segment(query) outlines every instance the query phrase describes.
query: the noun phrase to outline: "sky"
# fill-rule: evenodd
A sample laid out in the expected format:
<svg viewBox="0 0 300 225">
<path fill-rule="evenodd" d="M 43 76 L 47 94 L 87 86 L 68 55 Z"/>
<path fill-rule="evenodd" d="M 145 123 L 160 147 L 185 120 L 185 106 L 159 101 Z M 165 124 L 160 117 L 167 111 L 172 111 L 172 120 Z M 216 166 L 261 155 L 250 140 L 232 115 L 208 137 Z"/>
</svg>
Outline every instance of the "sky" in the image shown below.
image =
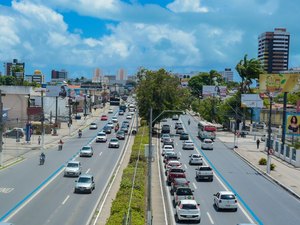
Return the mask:
<svg viewBox="0 0 300 225">
<path fill-rule="evenodd" d="M 63 69 L 67 70 L 72 78 L 81 77 L 92 78 L 94 68 L 100 68 L 105 75 L 115 75 L 120 68 L 125 69 L 128 75 L 134 75 L 140 67 L 152 70 L 163 68 L 174 73 L 188 73 L 194 71 L 209 71 L 213 69 L 221 72 L 225 68 L 235 68 L 236 64 L 247 54 L 249 59 L 257 57 L 257 38 L 261 33 L 283 27 L 291 34 L 290 43 L 289 67 L 300 67 L 300 4 L 299 0 L 12 0 L 0 0 L 0 63 L 9 62 L 15 59 L 25 63 L 25 74 L 32 74 L 37 69 L 47 76 L 45 80 L 49 81 L 52 69 L 59 70 Z M 4 66 L 0 66 L 0 71 L 4 72 Z M 237 72 L 234 80 L 238 79 Z"/>
</svg>

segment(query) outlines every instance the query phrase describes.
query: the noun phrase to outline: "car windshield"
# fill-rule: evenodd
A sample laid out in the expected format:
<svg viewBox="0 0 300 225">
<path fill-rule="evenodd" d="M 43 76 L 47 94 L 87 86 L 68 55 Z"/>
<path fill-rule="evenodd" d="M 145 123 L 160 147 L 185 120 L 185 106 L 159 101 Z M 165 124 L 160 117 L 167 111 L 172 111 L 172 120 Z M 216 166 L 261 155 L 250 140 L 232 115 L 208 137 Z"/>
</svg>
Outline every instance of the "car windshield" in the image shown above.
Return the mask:
<svg viewBox="0 0 300 225">
<path fill-rule="evenodd" d="M 201 156 L 199 155 L 193 155 L 192 158 L 201 158 Z"/>
<path fill-rule="evenodd" d="M 192 189 L 184 188 L 180 188 L 182 189 L 177 189 L 177 190 L 176 194 L 179 195 L 193 195 L 192 191 L 190 190 Z"/>
<path fill-rule="evenodd" d="M 71 168 L 78 167 L 78 164 L 76 163 L 69 163 L 68 162 L 67 167 L 73 167 Z"/>
<path fill-rule="evenodd" d="M 182 204 L 182 207 L 180 208 L 185 209 L 197 209 L 197 206 L 194 204 Z"/>
<path fill-rule="evenodd" d="M 92 123 L 89 125 L 96 125 L 96 123 Z"/>
<path fill-rule="evenodd" d="M 181 169 L 172 169 L 171 172 L 177 173 L 175 172 L 180 173 L 185 172 Z"/>
<path fill-rule="evenodd" d="M 208 144 L 213 142 L 210 140 L 205 140 L 204 142 Z"/>
<path fill-rule="evenodd" d="M 81 149 L 83 150 L 88 150 L 92 149 L 88 146 L 86 146 Z"/>
<path fill-rule="evenodd" d="M 236 199 L 235 198 L 235 196 L 231 194 L 227 194 L 225 195 L 221 195 L 221 199 L 230 200 Z"/>
<path fill-rule="evenodd" d="M 111 139 L 111 142 L 118 142 L 118 139 Z"/>
<path fill-rule="evenodd" d="M 104 133 L 98 133 L 98 136 L 106 136 L 106 134 Z"/>
<path fill-rule="evenodd" d="M 92 178 L 86 177 L 80 177 L 78 180 L 79 183 L 90 183 L 91 179 Z"/>
<path fill-rule="evenodd" d="M 210 171 L 213 170 L 209 167 L 200 167 L 200 170 L 203 171 Z"/>
</svg>

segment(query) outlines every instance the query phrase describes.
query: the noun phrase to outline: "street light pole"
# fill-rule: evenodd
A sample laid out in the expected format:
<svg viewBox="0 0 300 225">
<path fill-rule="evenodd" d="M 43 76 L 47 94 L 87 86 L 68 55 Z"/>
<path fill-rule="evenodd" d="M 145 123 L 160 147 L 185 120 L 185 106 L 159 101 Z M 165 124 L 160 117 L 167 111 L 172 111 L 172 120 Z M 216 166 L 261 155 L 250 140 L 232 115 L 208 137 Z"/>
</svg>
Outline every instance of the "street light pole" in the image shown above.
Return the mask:
<svg viewBox="0 0 300 225">
<path fill-rule="evenodd" d="M 147 225 L 151 225 L 152 223 L 152 209 L 151 200 L 152 198 L 151 193 L 152 195 L 151 188 L 151 178 L 152 172 L 151 174 L 152 166 L 151 167 L 152 159 L 152 148 L 151 150 L 152 144 L 152 122 L 153 124 L 152 117 L 152 106 L 149 110 L 149 144 L 148 161 L 148 184 L 147 193 L 148 191 L 147 198 Z"/>
<path fill-rule="evenodd" d="M 271 143 L 271 132 L 272 132 L 271 128 L 271 124 L 272 108 L 272 103 L 273 99 L 271 94 L 269 92 L 269 98 L 270 102 L 269 113 L 268 130 L 268 143 L 267 160 L 267 174 L 270 174 L 271 157 L 271 150 L 272 152 Z"/>
<path fill-rule="evenodd" d="M 2 95 L 1 90 L 0 89 L 0 168 L 2 165 L 2 158 L 3 142 L 3 110 Z"/>
<path fill-rule="evenodd" d="M 42 142 L 41 150 L 43 153 L 45 145 L 43 144 L 45 144 L 44 139 L 45 132 L 44 125 L 44 92 L 45 91 L 41 90 L 41 101 L 42 113 L 41 124 L 42 134 L 42 138 L 41 140 Z"/>
</svg>

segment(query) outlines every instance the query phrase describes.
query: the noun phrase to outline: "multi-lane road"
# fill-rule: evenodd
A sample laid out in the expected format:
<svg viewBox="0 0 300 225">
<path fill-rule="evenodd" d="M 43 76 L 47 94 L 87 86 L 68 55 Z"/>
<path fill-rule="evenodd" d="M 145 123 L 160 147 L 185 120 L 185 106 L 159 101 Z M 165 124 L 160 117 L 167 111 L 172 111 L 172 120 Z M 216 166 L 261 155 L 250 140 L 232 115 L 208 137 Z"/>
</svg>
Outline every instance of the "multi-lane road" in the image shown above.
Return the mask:
<svg viewBox="0 0 300 225">
<path fill-rule="evenodd" d="M 52 225 L 63 224 L 82 225 L 86 224 L 90 219 L 107 183 L 110 179 L 118 160 L 125 148 L 126 140 L 120 141 L 120 148 L 108 148 L 108 143 L 95 143 L 94 140 L 98 131 L 108 122 L 97 119 L 96 123 L 98 124 L 98 130 L 89 130 L 88 127 L 84 130 L 82 138 L 74 137 L 66 141 L 62 151 L 58 151 L 57 148 L 46 150 L 46 163 L 42 166 L 39 165 L 39 161 L 38 152 L 32 153 L 24 161 L 4 170 L 0 171 L 0 186 L 2 191 L 0 195 L 0 221 L 8 221 L 17 225 L 39 225 L 43 224 Z M 88 173 L 94 176 L 96 187 L 92 194 L 74 194 L 75 178 L 62 176 L 65 163 L 72 159 L 81 161 L 83 174 Z M 94 155 L 90 158 L 84 158 L 77 156 L 81 147 L 90 143 L 94 149 Z M 108 142 L 111 137 L 115 137 L 115 132 L 112 130 L 112 134 L 108 134 Z M 108 114 L 109 119 L 118 112 L 116 107 L 113 114 Z M 125 120 L 125 116 L 119 116 L 119 123 Z"/>
<path fill-rule="evenodd" d="M 184 115 L 179 118 L 183 124 L 186 131 L 190 134 L 190 138 L 194 141 L 196 148 L 194 151 L 188 150 L 182 150 L 182 142 L 177 135 L 174 136 L 175 144 L 175 150 L 179 155 L 191 187 L 194 191 L 195 198 L 200 205 L 202 217 L 201 224 L 214 224 L 231 225 L 241 223 L 250 223 L 271 225 L 295 225 L 300 223 L 300 201 L 270 180 L 256 172 L 255 170 L 217 139 L 214 143 L 214 150 L 201 150 L 201 142 L 197 137 L 197 123 L 187 124 L 188 118 L 193 119 L 187 115 Z M 197 152 L 202 155 L 205 162 L 213 168 L 215 177 L 214 182 L 197 182 L 195 179 L 195 168 L 198 166 L 190 166 L 188 163 L 190 154 Z M 213 194 L 223 190 L 230 190 L 237 194 L 239 205 L 237 212 L 227 211 L 217 211 L 213 204 Z M 169 203 L 169 211 L 170 215 L 175 215 L 175 210 L 171 202 L 173 198 L 169 193 L 169 187 L 163 182 L 167 194 L 165 197 Z M 171 133 L 176 134 L 174 129 L 175 121 L 168 119 L 167 123 L 171 125 Z M 170 216 L 169 224 L 175 224 L 174 216 Z M 163 178 L 165 182 L 165 176 L 162 174 Z M 162 172 L 165 170 L 161 167 Z"/>
</svg>

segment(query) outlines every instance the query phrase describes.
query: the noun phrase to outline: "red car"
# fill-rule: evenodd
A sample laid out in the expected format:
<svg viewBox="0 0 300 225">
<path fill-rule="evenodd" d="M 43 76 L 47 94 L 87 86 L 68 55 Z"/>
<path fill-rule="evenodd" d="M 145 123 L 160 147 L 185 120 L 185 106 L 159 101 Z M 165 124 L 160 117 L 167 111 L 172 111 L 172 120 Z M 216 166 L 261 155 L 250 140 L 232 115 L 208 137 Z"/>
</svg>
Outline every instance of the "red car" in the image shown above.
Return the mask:
<svg viewBox="0 0 300 225">
<path fill-rule="evenodd" d="M 101 117 L 101 121 L 105 121 L 109 119 L 108 118 L 106 115 L 102 115 Z"/>
</svg>

